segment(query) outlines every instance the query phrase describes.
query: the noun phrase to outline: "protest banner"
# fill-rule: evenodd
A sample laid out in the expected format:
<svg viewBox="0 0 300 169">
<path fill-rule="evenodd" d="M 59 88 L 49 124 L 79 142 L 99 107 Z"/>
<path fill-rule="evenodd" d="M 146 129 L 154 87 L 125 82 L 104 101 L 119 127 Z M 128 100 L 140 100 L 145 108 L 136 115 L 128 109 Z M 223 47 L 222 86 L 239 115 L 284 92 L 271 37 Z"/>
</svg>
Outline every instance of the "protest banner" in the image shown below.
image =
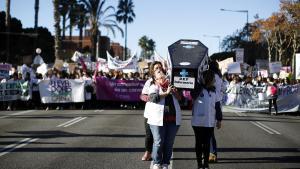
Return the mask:
<svg viewBox="0 0 300 169">
<path fill-rule="evenodd" d="M 28 81 L 14 81 L 10 82 L 0 83 L 0 100 L 3 101 L 21 100 L 25 100 L 24 101 L 31 99 L 30 86 L 28 82 Z"/>
<path fill-rule="evenodd" d="M 107 61 L 108 67 L 109 69 L 118 70 L 128 69 L 132 69 L 137 70 L 137 66 L 138 66 L 137 62 L 138 60 L 137 55 L 134 55 L 127 60 L 124 61 L 114 58 L 107 52 L 107 56 L 108 62 Z"/>
<path fill-rule="evenodd" d="M 295 66 L 296 79 L 300 79 L 300 53 L 299 53 L 297 54 L 296 55 L 296 68 Z"/>
<path fill-rule="evenodd" d="M 12 64 L 0 64 L 0 80 L 3 79 L 8 79 L 9 77 L 9 72 L 12 66 L 10 65 Z"/>
<path fill-rule="evenodd" d="M 226 112 L 268 112 L 268 108 L 269 104 L 268 99 L 264 94 L 266 92 L 263 87 L 241 87 L 239 93 L 226 93 L 223 98 L 223 111 Z M 283 86 L 279 87 L 277 104 L 279 112 L 295 112 L 299 111 L 300 101 L 300 85 L 290 85 L 288 86 Z"/>
<path fill-rule="evenodd" d="M 59 103 L 80 102 L 84 102 L 84 81 L 80 80 L 63 79 L 60 79 L 56 80 L 44 80 L 39 83 L 39 87 L 40 95 L 42 103 Z"/>
<path fill-rule="evenodd" d="M 108 79 L 104 77 L 97 77 L 96 82 L 97 99 L 99 100 L 120 101 L 140 101 L 139 97 L 143 88 L 145 81 L 137 80 L 116 80 Z"/>
</svg>

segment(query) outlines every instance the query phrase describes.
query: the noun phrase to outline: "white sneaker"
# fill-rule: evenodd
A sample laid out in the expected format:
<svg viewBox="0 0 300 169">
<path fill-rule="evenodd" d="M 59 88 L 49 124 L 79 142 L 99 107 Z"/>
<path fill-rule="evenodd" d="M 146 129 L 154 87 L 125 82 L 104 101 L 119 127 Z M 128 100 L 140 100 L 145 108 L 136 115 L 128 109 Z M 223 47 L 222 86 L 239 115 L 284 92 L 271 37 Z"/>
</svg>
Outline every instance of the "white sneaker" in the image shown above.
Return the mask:
<svg viewBox="0 0 300 169">
<path fill-rule="evenodd" d="M 152 169 L 161 169 L 161 166 L 158 164 L 154 164 Z"/>
<path fill-rule="evenodd" d="M 168 169 L 168 164 L 163 164 L 162 167 L 162 169 Z"/>
</svg>

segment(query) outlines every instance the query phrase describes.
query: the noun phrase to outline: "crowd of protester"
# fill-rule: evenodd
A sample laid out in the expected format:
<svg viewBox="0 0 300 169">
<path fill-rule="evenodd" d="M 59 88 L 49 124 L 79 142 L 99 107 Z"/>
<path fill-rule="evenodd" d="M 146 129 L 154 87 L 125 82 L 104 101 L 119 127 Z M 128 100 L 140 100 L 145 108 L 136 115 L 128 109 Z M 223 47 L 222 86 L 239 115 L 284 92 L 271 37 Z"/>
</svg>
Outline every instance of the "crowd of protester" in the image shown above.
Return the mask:
<svg viewBox="0 0 300 169">
<path fill-rule="evenodd" d="M 37 73 L 29 67 L 27 67 L 27 71 L 23 71 L 17 72 L 16 68 L 12 68 L 12 72 L 9 78 L 3 79 L 2 78 L 1 83 L 17 81 L 28 81 L 30 85 L 30 89 L 32 92 L 32 96 L 30 100 L 26 101 L 19 100 L 11 101 L 0 101 L 3 103 L 0 107 L 0 110 L 12 110 L 35 109 L 43 109 L 47 110 L 52 109 L 86 109 L 109 108 L 125 108 L 132 109 L 141 108 L 143 102 L 137 103 L 109 101 L 100 101 L 96 99 L 96 77 L 102 77 L 115 80 L 148 80 L 148 73 L 144 73 L 134 72 L 125 73 L 121 71 L 115 70 L 111 70 L 107 72 L 99 71 L 94 72 L 77 67 L 74 71 L 70 73 L 65 70 L 60 71 L 60 70 L 53 68 L 48 70 L 46 74 L 44 75 Z M 85 82 L 85 103 L 72 103 L 50 104 L 42 104 L 41 102 L 38 85 L 39 81 L 44 80 L 55 80 L 58 79 L 79 79 Z"/>
<path fill-rule="evenodd" d="M 53 68 L 48 70 L 46 74 L 44 75 L 37 73 L 27 65 L 27 71 L 17 72 L 16 68 L 12 68 L 12 72 L 9 78 L 0 80 L 2 83 L 21 80 L 30 82 L 32 93 L 32 98 L 28 101 L 23 101 L 19 100 L 13 101 L 2 101 L 0 108 L 0 110 L 11 110 L 34 109 L 43 109 L 47 110 L 52 109 L 94 109 L 106 107 L 107 108 L 123 108 L 134 109 L 143 107 L 143 102 L 135 103 L 131 103 L 111 101 L 100 101 L 96 99 L 96 83 L 95 79 L 98 77 L 104 77 L 109 79 L 130 80 L 143 80 L 145 81 L 150 78 L 148 73 L 132 72 L 126 73 L 116 70 L 111 70 L 106 72 L 100 71 L 94 71 L 94 72 L 77 67 L 71 73 L 65 70 L 60 70 Z M 80 79 L 85 81 L 85 103 L 79 103 L 45 104 L 41 103 L 38 86 L 38 82 L 41 80 L 46 80 L 49 79 Z M 256 87 L 267 87 L 271 79 L 278 87 L 296 84 L 300 84 L 300 80 L 294 80 L 288 77 L 284 78 L 270 77 L 267 78 L 260 76 L 253 77 L 240 75 L 230 74 L 225 73 L 222 77 L 223 82 L 222 89 L 222 93 L 227 94 L 236 94 L 237 98 L 243 87 L 251 88 Z M 180 104 L 191 108 L 191 99 L 189 96 L 189 92 L 183 91 L 184 98 Z M 242 103 L 236 103 L 237 105 Z"/>
</svg>

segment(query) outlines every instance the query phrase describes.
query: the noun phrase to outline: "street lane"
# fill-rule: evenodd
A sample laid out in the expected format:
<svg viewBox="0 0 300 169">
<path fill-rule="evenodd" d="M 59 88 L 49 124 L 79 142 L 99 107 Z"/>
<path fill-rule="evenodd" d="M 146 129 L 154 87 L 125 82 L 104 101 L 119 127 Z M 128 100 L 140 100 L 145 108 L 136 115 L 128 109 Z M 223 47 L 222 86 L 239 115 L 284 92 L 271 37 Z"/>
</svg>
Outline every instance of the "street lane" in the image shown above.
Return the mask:
<svg viewBox="0 0 300 169">
<path fill-rule="evenodd" d="M 295 117 L 293 116 L 288 118 L 281 116 L 274 116 L 259 114 L 249 113 L 239 116 L 235 113 L 224 113 L 223 127 L 219 130 L 215 130 L 218 142 L 219 152 L 218 154 L 219 160 L 217 164 L 211 164 L 211 168 L 250 168 L 300 168 L 300 152 L 299 150 L 300 144 L 294 141 L 299 139 L 299 132 L 292 137 L 296 137 L 291 139 L 291 135 L 298 131 L 300 126 L 299 117 Z M 183 168 L 196 168 L 195 156 L 190 155 L 188 152 L 192 152 L 194 147 L 192 145 L 189 149 L 188 146 L 181 148 L 187 141 L 182 139 L 182 140 L 177 138 L 175 147 L 178 147 L 179 152 L 175 154 L 174 168 L 178 169 Z M 264 130 L 252 124 L 250 121 L 258 121 L 263 124 L 269 126 L 275 130 L 280 131 L 281 135 L 274 134 L 270 134 Z M 185 132 L 187 134 L 192 134 L 192 129 L 185 126 L 181 132 Z M 185 125 L 189 125 L 189 121 L 190 117 L 187 115 L 184 119 L 188 121 Z M 294 123 L 294 128 L 290 125 L 284 126 L 290 121 Z M 188 145 L 194 144 L 194 137 L 193 140 L 188 141 Z M 290 130 L 287 134 L 283 130 Z M 281 125 L 281 121 L 286 122 Z"/>
<path fill-rule="evenodd" d="M 63 116 L 86 116 L 88 118 L 68 127 L 58 127 L 56 126 L 70 120 L 61 121 L 54 123 L 52 121 L 52 126 L 47 129 L 40 130 L 14 131 L 17 135 L 9 137 L 29 137 L 36 137 L 40 138 L 38 143 L 30 144 L 0 158 L 0 165 L 9 168 L 15 168 L 18 166 L 25 168 L 129 168 L 149 168 L 150 162 L 145 162 L 139 161 L 144 150 L 144 132 L 142 111 L 135 111 L 131 112 L 127 111 L 81 111 L 81 113 L 64 111 L 56 111 L 51 114 L 58 117 Z M 45 113 L 49 116 L 49 112 L 40 112 Z M 1 133 L 2 138 L 4 138 Z"/>
<path fill-rule="evenodd" d="M 0 119 L 0 154 L 0 168 L 11 169 L 27 169 L 31 168 L 42 169 L 57 169 L 61 168 L 80 169 L 138 169 L 149 168 L 151 162 L 142 162 L 140 159 L 144 151 L 144 141 L 143 110 L 65 110 L 63 111 L 55 110 L 49 111 L 35 111 L 17 114 L 19 112 L 1 112 L 1 116 L 10 116 Z M 221 169 L 234 168 L 300 168 L 300 143 L 299 138 L 300 118 L 297 116 L 272 116 L 264 114 L 248 113 L 236 114 L 238 113 L 224 113 L 223 128 L 215 131 L 218 142 L 219 152 L 218 156 L 220 160 L 215 164 L 211 164 L 211 168 Z M 183 122 L 176 138 L 172 163 L 173 169 L 192 169 L 196 168 L 196 162 L 194 150 L 194 135 L 190 123 L 191 111 L 184 111 L 183 116 Z M 250 122 L 252 121 L 268 127 L 280 133 L 281 134 L 271 134 Z M 10 146 L 15 149 L 4 148 Z"/>
</svg>

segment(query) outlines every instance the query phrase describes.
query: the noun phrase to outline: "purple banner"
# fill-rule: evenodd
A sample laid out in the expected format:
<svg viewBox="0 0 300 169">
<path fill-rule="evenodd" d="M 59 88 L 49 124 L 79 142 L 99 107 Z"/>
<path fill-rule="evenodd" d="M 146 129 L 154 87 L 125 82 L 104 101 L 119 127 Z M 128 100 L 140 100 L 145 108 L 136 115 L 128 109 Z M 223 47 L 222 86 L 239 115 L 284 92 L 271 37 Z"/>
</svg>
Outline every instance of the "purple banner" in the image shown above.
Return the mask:
<svg viewBox="0 0 300 169">
<path fill-rule="evenodd" d="M 104 77 L 97 77 L 96 82 L 97 100 L 101 100 L 120 101 L 140 101 L 139 97 L 143 88 L 145 81 L 137 80 L 116 80 L 108 79 Z"/>
</svg>

